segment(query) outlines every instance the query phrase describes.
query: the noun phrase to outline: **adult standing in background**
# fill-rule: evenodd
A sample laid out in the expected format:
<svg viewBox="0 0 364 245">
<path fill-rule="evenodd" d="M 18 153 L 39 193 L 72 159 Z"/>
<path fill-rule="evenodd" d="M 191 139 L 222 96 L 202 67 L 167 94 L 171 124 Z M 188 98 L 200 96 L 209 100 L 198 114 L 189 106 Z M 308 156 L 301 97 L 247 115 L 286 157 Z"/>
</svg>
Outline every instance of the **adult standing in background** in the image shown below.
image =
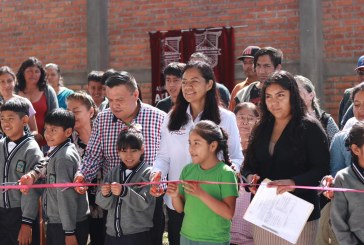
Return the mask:
<svg viewBox="0 0 364 245">
<path fill-rule="evenodd" d="M 75 92 L 74 91 L 65 87 L 63 83 L 64 83 L 63 78 L 61 75 L 61 71 L 59 65 L 53 63 L 49 63 L 45 65 L 46 77 L 48 84 L 50 84 L 55 91 L 57 95 L 57 99 L 59 107 L 65 109 L 67 108 L 66 101 L 67 97 L 71 94 Z"/>
<path fill-rule="evenodd" d="M 252 83 L 244 88 L 238 92 L 234 99 L 236 103 L 245 102 L 251 102 L 257 105 L 260 103 L 261 97 L 261 90 L 265 82 L 275 71 L 279 71 L 282 67 L 283 53 L 279 50 L 272 47 L 264 47 L 257 51 L 254 56 L 254 68 L 256 72 L 257 77 L 257 81 Z"/>
<path fill-rule="evenodd" d="M 354 116 L 353 113 L 353 109 L 351 97 L 351 94 L 353 90 L 353 87 L 346 89 L 343 95 L 343 97 L 340 103 L 339 112 L 339 126 L 341 130 L 345 125 L 348 120 Z M 357 74 L 357 84 L 358 84 L 364 81 L 364 55 L 362 55 L 358 60 L 356 69 L 355 70 Z"/>
<path fill-rule="evenodd" d="M 312 116 L 318 119 L 321 123 L 326 132 L 329 142 L 330 143 L 335 134 L 340 131 L 332 116 L 321 109 L 316 96 L 315 88 L 313 84 L 309 79 L 301 75 L 297 75 L 294 77 L 298 85 L 301 96 L 306 105 L 308 113 Z"/>
<path fill-rule="evenodd" d="M 181 90 L 182 76 L 183 70 L 186 64 L 177 62 L 172 62 L 166 66 L 163 72 L 165 84 L 165 87 L 169 95 L 169 96 L 159 101 L 156 105 L 157 108 L 167 113 L 171 110 L 172 107 L 176 102 L 177 97 Z"/>
<path fill-rule="evenodd" d="M 81 158 L 84 157 L 87 145 L 91 134 L 93 122 L 97 115 L 98 109 L 95 103 L 90 95 L 83 91 L 78 91 L 67 97 L 67 109 L 73 113 L 75 118 L 75 125 L 74 130 L 72 133 L 72 140 Z M 104 230 L 105 228 L 104 215 L 103 211 L 95 202 L 97 186 L 88 188 L 87 192 L 90 210 L 90 214 L 88 218 L 89 222 L 90 245 L 100 245 L 104 244 L 105 236 Z M 102 182 L 101 170 L 97 172 L 97 177 L 91 182 L 99 184 Z"/>
<path fill-rule="evenodd" d="M 17 79 L 16 92 L 21 96 L 29 99 L 37 113 L 35 114 L 38 131 L 41 136 L 37 142 L 42 147 L 46 146 L 46 142 L 43 137 L 44 129 L 44 120 L 47 113 L 58 107 L 58 103 L 56 94 L 54 90 L 51 86 L 47 84 L 45 79 L 46 75 L 41 62 L 37 58 L 33 57 L 30 57 L 22 63 L 16 75 Z"/>
<path fill-rule="evenodd" d="M 231 238 L 230 245 L 240 245 L 242 244 L 247 245 L 254 245 L 253 236 L 253 224 L 243 219 L 243 217 L 250 203 L 251 199 L 251 193 L 246 191 L 244 187 L 239 187 L 239 196 L 236 200 L 235 212 L 232 221 L 231 229 L 230 234 L 231 234 Z M 255 104 L 248 102 L 243 102 L 236 105 L 234 109 L 241 140 L 241 144 L 244 154 L 246 152 L 251 133 L 255 125 L 259 119 L 259 112 L 257 107 Z"/>
<path fill-rule="evenodd" d="M 0 91 L 1 97 L 0 95 L 1 104 L 5 103 L 7 101 L 12 98 L 19 98 L 24 99 L 29 106 L 29 119 L 28 124 L 30 133 L 34 136 L 36 140 L 42 137 L 38 132 L 35 116 L 36 112 L 33 107 L 33 106 L 29 100 L 25 98 L 15 94 L 14 90 L 16 82 L 16 76 L 12 69 L 10 67 L 6 66 L 2 66 L 1 68 L 0 66 Z"/>
<path fill-rule="evenodd" d="M 245 48 L 241 56 L 238 57 L 238 61 L 239 60 L 243 62 L 243 71 L 246 77 L 246 78 L 243 82 L 236 84 L 231 94 L 231 98 L 229 106 L 229 110 L 234 111 L 234 109 L 237 103 L 236 104 L 235 98 L 237 93 L 245 87 L 256 81 L 257 81 L 257 76 L 254 67 L 254 56 L 256 52 L 261 48 L 257 46 L 247 46 L 249 47 Z"/>
</svg>

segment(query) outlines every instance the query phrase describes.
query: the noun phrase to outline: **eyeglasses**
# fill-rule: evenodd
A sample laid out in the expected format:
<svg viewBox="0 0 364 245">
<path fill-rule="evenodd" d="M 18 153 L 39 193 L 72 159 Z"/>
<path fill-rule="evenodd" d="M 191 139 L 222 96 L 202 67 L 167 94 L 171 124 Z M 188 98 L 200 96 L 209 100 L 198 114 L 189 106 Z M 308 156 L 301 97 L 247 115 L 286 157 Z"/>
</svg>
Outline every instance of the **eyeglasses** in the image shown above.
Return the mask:
<svg viewBox="0 0 364 245">
<path fill-rule="evenodd" d="M 364 70 L 362 70 L 358 69 L 357 72 L 357 74 L 361 76 L 364 75 Z"/>
</svg>

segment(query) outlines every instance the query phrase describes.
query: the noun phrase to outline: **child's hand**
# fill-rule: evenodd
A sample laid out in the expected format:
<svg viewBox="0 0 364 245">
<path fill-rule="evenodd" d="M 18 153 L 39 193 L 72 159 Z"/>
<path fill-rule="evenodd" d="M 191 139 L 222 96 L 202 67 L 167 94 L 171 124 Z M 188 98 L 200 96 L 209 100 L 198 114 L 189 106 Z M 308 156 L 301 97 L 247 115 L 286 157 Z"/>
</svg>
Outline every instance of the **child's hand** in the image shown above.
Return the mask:
<svg viewBox="0 0 364 245">
<path fill-rule="evenodd" d="M 202 189 L 201 188 L 199 183 L 195 182 L 190 182 L 182 181 L 183 187 L 186 193 L 191 195 L 194 196 L 198 197 L 205 193 L 206 192 Z"/>
<path fill-rule="evenodd" d="M 29 173 L 24 175 L 20 178 L 19 183 L 21 185 L 32 185 L 34 183 L 34 179 L 32 175 Z M 25 189 L 20 189 L 20 193 L 21 192 L 26 195 L 27 193 L 28 195 L 29 189 L 27 188 L 23 188 Z"/>
<path fill-rule="evenodd" d="M 166 194 L 172 198 L 177 197 L 178 197 L 179 192 L 178 189 L 178 184 L 174 183 L 169 183 L 167 189 Z"/>
<path fill-rule="evenodd" d="M 120 183 L 114 182 L 111 185 L 111 190 L 112 194 L 116 196 L 120 196 L 120 195 L 122 191 L 123 187 Z"/>
<path fill-rule="evenodd" d="M 330 175 L 325 176 L 322 180 L 321 183 L 321 185 L 324 187 L 331 187 L 335 186 L 333 184 L 334 178 Z M 323 194 L 326 198 L 331 199 L 334 197 L 334 192 L 330 190 L 331 191 L 324 191 Z"/>
<path fill-rule="evenodd" d="M 73 236 L 65 236 L 65 244 L 68 245 L 78 245 L 78 244 L 77 240 L 76 235 L 71 235 Z"/>
<path fill-rule="evenodd" d="M 85 180 L 83 175 L 79 172 L 77 172 L 74 178 L 74 183 L 85 183 Z M 79 186 L 81 187 L 74 187 L 74 189 L 77 193 L 81 194 L 85 194 L 87 190 L 87 187 L 83 186 Z"/>
<path fill-rule="evenodd" d="M 107 196 L 109 195 L 111 191 L 111 187 L 109 183 L 104 183 L 101 187 L 101 192 L 103 196 Z"/>
<path fill-rule="evenodd" d="M 18 240 L 19 245 L 26 245 L 31 244 L 32 240 L 32 230 L 31 226 L 23 224 L 21 224 L 20 230 L 19 232 L 17 242 Z"/>
<path fill-rule="evenodd" d="M 157 197 L 161 196 L 164 192 L 163 188 L 161 188 L 159 184 L 155 185 L 152 185 L 150 189 L 150 194 L 155 197 Z M 161 173 L 160 171 L 155 173 L 154 173 L 151 178 L 151 182 L 159 182 L 161 179 Z"/>
</svg>

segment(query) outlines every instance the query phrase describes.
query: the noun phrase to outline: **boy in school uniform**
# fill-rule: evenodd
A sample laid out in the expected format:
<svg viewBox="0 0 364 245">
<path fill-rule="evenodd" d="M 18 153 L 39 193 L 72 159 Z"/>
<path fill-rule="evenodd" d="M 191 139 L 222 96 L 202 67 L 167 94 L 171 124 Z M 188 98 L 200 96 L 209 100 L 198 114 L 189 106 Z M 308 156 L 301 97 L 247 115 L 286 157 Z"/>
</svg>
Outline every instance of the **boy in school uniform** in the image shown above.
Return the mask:
<svg viewBox="0 0 364 245">
<path fill-rule="evenodd" d="M 0 119 L 1 123 L 1 127 L 6 137 L 2 138 L 0 141 L 0 179 L 4 185 L 15 184 L 23 174 L 29 171 L 38 163 L 42 160 L 43 154 L 33 136 L 24 132 L 24 127 L 28 124 L 29 114 L 29 105 L 23 100 L 17 98 L 13 98 L 3 104 L 0 109 L 1 114 Z M 30 189 L 28 195 L 24 195 L 18 190 L 10 190 L 3 190 L 0 196 L 0 244 L 5 244 L 9 245 L 16 244 L 23 244 L 27 245 L 32 243 L 32 226 L 36 218 L 38 210 L 38 200 L 39 196 L 34 189 Z"/>
<path fill-rule="evenodd" d="M 149 194 L 150 185 L 138 186 L 140 185 L 124 186 L 119 184 L 141 182 L 149 182 L 150 171 L 151 169 L 143 160 L 144 149 L 142 133 L 133 128 L 129 128 L 129 130 L 120 132 L 117 142 L 118 153 L 121 160 L 120 166 L 114 166 L 104 178 L 104 184 L 101 188 L 96 197 L 96 203 L 102 208 L 108 211 L 106 226 L 106 235 L 105 244 L 112 245 L 122 244 L 125 245 L 150 245 L 152 240 L 150 230 L 153 226 L 153 217 L 155 206 L 155 198 Z"/>
<path fill-rule="evenodd" d="M 21 178 L 21 184 L 33 184 L 41 175 L 45 174 L 47 184 L 60 183 L 73 183 L 73 177 L 78 169 L 81 159 L 74 145 L 69 138 L 71 136 L 75 123 L 74 115 L 69 111 L 60 108 L 54 110 L 47 115 L 45 119 L 45 130 L 44 134 L 47 145 L 51 147 L 47 155 L 48 160 L 46 164 L 39 164 L 30 172 Z M 43 208 L 47 225 L 46 239 L 47 245 L 86 245 L 88 236 L 88 220 L 89 209 L 87 195 L 80 195 L 72 188 L 63 189 L 61 188 L 50 188 L 45 190 L 43 197 Z"/>
</svg>

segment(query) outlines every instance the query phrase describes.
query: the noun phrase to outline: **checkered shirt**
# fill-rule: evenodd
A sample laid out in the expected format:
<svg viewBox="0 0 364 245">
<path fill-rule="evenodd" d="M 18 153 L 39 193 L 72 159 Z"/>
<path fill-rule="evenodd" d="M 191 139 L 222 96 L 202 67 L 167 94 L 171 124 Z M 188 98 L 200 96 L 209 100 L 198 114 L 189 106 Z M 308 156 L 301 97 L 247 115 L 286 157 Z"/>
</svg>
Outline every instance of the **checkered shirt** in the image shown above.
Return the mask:
<svg viewBox="0 0 364 245">
<path fill-rule="evenodd" d="M 107 109 L 100 113 L 99 113 L 94 122 L 90 139 L 86 149 L 86 153 L 82 160 L 82 163 L 80 167 L 80 172 L 85 176 L 85 180 L 89 182 L 96 177 L 97 172 L 101 167 L 104 176 L 115 166 L 119 165 L 121 161 L 118 155 L 117 146 L 117 139 L 120 132 L 128 128 L 128 125 L 113 115 L 110 109 Z M 144 147 L 145 151 L 144 156 L 144 160 L 148 165 L 152 166 L 154 160 L 160 145 L 161 133 L 161 128 L 166 115 L 164 112 L 149 105 L 139 102 L 141 106 L 137 116 L 131 122 L 132 125 L 137 124 L 141 125 L 141 129 L 144 139 Z"/>
</svg>

